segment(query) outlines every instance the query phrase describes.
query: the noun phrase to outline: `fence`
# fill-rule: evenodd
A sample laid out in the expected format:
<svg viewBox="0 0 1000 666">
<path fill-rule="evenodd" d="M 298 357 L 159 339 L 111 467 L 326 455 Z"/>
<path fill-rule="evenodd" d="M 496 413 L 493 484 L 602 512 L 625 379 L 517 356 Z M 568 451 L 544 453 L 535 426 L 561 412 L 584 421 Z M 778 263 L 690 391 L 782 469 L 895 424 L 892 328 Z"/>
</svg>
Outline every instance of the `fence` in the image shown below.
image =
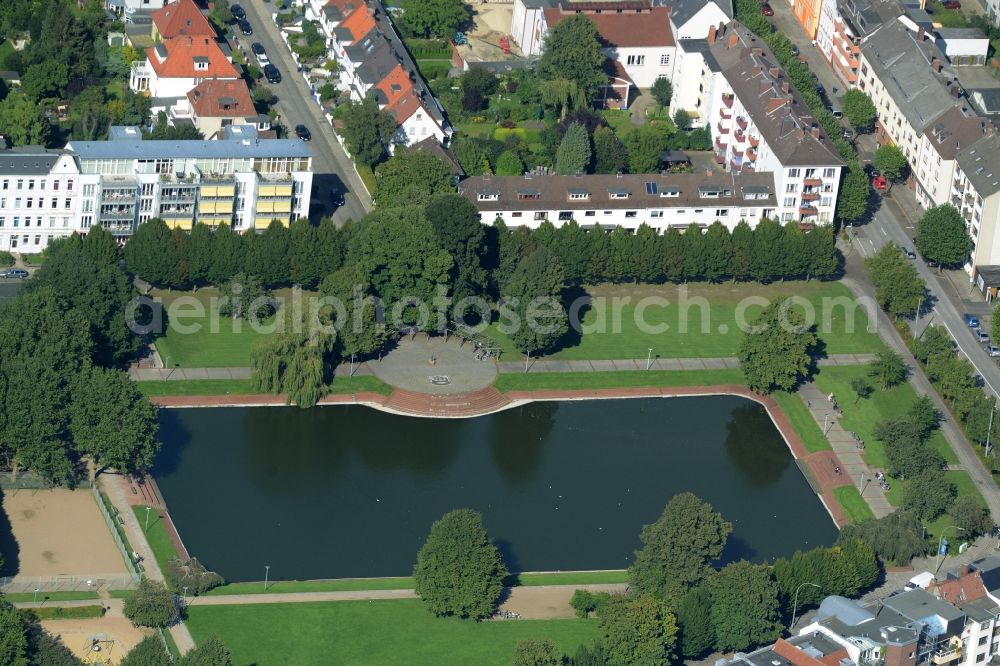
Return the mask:
<svg viewBox="0 0 1000 666">
<path fill-rule="evenodd" d="M 45 594 L 55 592 L 96 592 L 102 589 L 133 589 L 136 585 L 136 581 L 131 574 L 94 574 L 89 577 L 69 576 L 37 577 L 26 576 L 0 577 L 0 589 L 4 594 L 23 593 L 37 593 L 41 597 Z"/>
<path fill-rule="evenodd" d="M 137 583 L 141 577 L 137 570 L 130 551 L 125 544 L 119 531 L 119 527 L 115 520 L 110 514 L 96 486 L 92 485 L 91 489 L 96 502 L 117 545 L 125 560 L 133 585 Z"/>
<path fill-rule="evenodd" d="M 0 472 L 0 489 L 6 490 L 29 489 L 51 489 L 55 487 L 53 483 L 32 472 L 20 472 L 16 474 L 13 472 L 8 471 L 6 472 Z M 89 479 L 84 478 L 76 481 L 76 487 L 89 487 L 90 483 Z"/>
</svg>

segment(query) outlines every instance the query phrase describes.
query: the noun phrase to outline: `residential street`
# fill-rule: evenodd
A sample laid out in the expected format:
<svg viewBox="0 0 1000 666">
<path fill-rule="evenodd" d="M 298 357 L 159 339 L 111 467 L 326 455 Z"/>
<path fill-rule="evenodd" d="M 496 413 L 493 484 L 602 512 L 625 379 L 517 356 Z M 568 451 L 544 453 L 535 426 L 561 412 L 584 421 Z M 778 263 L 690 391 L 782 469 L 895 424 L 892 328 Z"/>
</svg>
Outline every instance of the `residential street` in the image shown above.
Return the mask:
<svg viewBox="0 0 1000 666">
<path fill-rule="evenodd" d="M 309 88 L 301 74 L 296 71 L 296 65 L 269 14 L 274 7 L 257 1 L 242 4 L 254 31 L 253 36 L 243 36 L 234 25 L 235 37 L 250 62 L 254 59 L 249 46 L 254 42 L 262 43 L 270 61 L 281 71 L 282 81 L 277 84 L 266 84 L 278 97 L 277 107 L 281 121 L 292 133 L 296 124 L 304 124 L 312 132 L 313 168 L 314 173 L 312 201 L 310 217 L 316 219 L 332 212 L 331 190 L 335 187 L 345 192 L 344 203 L 332 216 L 339 226 L 349 219 L 360 220 L 372 206 L 371 200 L 360 180 L 352 162 L 334 136 L 331 127 L 312 98 Z"/>
</svg>

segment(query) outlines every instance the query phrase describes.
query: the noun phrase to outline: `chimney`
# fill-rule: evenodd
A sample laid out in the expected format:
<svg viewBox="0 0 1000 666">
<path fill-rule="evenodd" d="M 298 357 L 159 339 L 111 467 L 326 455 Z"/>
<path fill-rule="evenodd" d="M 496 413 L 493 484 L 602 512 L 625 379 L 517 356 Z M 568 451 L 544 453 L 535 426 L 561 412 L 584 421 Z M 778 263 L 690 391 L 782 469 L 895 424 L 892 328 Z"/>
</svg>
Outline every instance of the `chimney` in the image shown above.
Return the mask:
<svg viewBox="0 0 1000 666">
<path fill-rule="evenodd" d="M 771 77 L 775 78 L 779 78 L 781 74 L 781 72 L 780 68 L 776 67 L 770 67 L 768 71 Z"/>
<path fill-rule="evenodd" d="M 936 72 L 940 72 L 942 68 L 942 63 L 937 57 L 933 57 L 931 61 L 931 65 L 932 69 Z"/>
<path fill-rule="evenodd" d="M 818 126 L 814 125 L 811 129 L 811 133 L 813 137 L 814 138 L 818 140 L 820 137 L 820 129 Z"/>
<path fill-rule="evenodd" d="M 967 564 L 960 566 L 959 575 L 960 577 L 964 577 L 970 573 L 970 568 Z"/>
<path fill-rule="evenodd" d="M 710 27 L 708 34 L 707 41 L 710 45 L 715 43 L 718 28 L 714 25 Z"/>
<path fill-rule="evenodd" d="M 759 65 L 755 65 L 751 71 L 751 75 L 754 79 L 759 76 L 763 73 L 763 66 Z"/>
<path fill-rule="evenodd" d="M 782 81 L 781 86 L 782 91 L 786 94 L 790 94 L 790 85 L 788 81 Z"/>
<path fill-rule="evenodd" d="M 736 46 L 739 42 L 739 38 L 738 34 L 734 32 L 729 37 L 727 47 L 732 48 Z"/>
</svg>

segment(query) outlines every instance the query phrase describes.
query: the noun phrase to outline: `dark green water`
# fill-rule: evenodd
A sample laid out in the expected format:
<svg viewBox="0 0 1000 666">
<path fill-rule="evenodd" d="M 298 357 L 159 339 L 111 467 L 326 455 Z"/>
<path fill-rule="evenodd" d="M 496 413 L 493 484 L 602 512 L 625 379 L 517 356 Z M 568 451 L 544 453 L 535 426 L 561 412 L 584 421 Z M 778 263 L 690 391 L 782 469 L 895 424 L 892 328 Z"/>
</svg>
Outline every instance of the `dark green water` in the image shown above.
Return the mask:
<svg viewBox="0 0 1000 666">
<path fill-rule="evenodd" d="M 268 564 L 272 580 L 408 575 L 433 520 L 452 508 L 471 507 L 481 512 L 511 571 L 623 568 L 629 564 L 642 526 L 655 520 L 674 493 L 689 490 L 711 503 L 735 526 L 723 558 L 762 561 L 831 542 L 837 534 L 832 521 L 808 485 L 763 408 L 748 400 L 732 397 L 539 403 L 473 420 L 433 420 L 395 416 L 356 406 L 312 408 L 236 408 L 161 410 L 163 449 L 153 471 L 188 550 L 230 581 L 261 580 Z"/>
</svg>

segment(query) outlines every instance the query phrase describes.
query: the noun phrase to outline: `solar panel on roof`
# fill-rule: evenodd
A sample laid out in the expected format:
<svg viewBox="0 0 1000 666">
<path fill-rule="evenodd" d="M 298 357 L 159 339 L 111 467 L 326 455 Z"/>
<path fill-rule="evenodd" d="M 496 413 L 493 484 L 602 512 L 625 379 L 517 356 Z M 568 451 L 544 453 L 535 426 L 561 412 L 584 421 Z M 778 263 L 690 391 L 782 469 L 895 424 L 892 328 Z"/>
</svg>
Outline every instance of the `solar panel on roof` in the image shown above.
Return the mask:
<svg viewBox="0 0 1000 666">
<path fill-rule="evenodd" d="M 653 182 L 646 182 L 645 184 L 647 195 L 656 195 L 658 192 L 658 188 L 657 183 Z"/>
</svg>

